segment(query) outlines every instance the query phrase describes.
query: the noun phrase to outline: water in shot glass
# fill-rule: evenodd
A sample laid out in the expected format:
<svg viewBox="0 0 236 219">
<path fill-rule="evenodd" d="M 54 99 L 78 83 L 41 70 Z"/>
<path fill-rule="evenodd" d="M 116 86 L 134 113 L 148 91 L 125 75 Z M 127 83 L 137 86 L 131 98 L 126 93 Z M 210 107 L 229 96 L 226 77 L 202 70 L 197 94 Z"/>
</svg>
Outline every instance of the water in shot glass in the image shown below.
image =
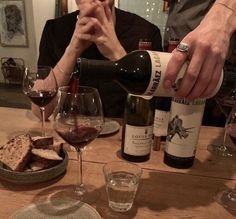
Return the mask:
<svg viewBox="0 0 236 219">
<path fill-rule="evenodd" d="M 114 161 L 116 162 L 111 162 L 104 165 L 103 171 L 104 173 L 106 184 L 106 190 L 108 198 L 109 207 L 115 211 L 121 212 L 125 212 L 131 209 L 131 208 L 133 204 L 136 193 L 142 172 L 142 170 L 138 165 L 122 161 Z"/>
</svg>

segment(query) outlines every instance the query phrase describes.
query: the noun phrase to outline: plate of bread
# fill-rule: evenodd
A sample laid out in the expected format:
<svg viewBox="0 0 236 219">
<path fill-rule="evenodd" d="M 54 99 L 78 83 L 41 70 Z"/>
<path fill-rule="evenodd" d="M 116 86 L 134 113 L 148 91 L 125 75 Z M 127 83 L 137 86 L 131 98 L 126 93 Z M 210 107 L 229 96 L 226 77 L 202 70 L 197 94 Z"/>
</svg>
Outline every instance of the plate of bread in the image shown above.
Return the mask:
<svg viewBox="0 0 236 219">
<path fill-rule="evenodd" d="M 53 179 L 64 173 L 66 169 L 68 162 L 68 154 L 63 148 L 61 143 L 55 144 L 52 136 L 41 137 L 39 136 L 31 136 L 28 134 L 22 134 L 11 139 L 5 144 L 0 147 L 0 179 L 10 182 L 18 184 L 29 184 L 43 182 Z"/>
</svg>

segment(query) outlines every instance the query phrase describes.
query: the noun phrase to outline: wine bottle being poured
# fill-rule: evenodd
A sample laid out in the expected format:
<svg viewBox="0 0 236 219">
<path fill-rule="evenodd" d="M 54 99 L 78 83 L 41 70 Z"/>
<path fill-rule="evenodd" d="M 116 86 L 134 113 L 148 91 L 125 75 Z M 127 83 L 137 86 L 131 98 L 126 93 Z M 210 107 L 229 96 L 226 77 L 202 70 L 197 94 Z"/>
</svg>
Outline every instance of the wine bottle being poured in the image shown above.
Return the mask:
<svg viewBox="0 0 236 219">
<path fill-rule="evenodd" d="M 167 53 L 156 51 L 141 50 L 137 50 L 130 53 L 125 56 L 119 60 L 114 62 L 106 60 L 90 60 L 82 58 L 79 58 L 77 62 L 77 68 L 80 73 L 80 78 L 84 78 L 92 80 L 103 80 L 101 79 L 110 80 L 114 80 L 120 84 L 127 92 L 138 95 L 159 96 L 174 97 L 187 67 L 187 63 L 184 63 L 178 74 L 177 78 L 174 85 L 170 88 L 166 89 L 163 85 L 164 76 L 167 65 L 172 55 L 171 53 Z M 222 83 L 223 79 L 223 73 L 215 90 L 211 96 L 215 95 L 219 89 Z"/>
</svg>

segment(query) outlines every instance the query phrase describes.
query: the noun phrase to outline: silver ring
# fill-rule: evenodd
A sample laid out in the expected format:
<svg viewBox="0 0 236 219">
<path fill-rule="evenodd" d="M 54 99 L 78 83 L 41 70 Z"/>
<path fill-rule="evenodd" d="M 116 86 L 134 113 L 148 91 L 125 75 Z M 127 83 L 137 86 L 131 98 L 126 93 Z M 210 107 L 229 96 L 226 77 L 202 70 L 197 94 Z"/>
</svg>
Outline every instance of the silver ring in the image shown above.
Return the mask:
<svg viewBox="0 0 236 219">
<path fill-rule="evenodd" d="M 178 44 L 176 48 L 177 51 L 188 54 L 189 50 L 189 48 L 188 44 L 182 42 Z"/>
</svg>

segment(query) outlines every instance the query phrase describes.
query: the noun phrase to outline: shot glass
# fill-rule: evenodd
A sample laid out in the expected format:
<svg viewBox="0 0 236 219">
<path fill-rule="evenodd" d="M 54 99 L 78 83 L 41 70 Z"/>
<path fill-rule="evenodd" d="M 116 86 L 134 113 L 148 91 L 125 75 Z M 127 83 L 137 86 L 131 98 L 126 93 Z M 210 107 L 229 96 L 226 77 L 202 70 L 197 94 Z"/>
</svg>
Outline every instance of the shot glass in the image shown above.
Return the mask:
<svg viewBox="0 0 236 219">
<path fill-rule="evenodd" d="M 106 190 L 108 199 L 109 207 L 115 211 L 121 212 L 125 212 L 131 209 L 132 206 L 134 201 L 139 182 L 141 177 L 142 171 L 142 170 L 139 166 L 135 164 L 122 161 L 113 161 L 115 162 L 111 162 L 104 165 L 103 170 L 105 178 L 106 184 Z"/>
</svg>

